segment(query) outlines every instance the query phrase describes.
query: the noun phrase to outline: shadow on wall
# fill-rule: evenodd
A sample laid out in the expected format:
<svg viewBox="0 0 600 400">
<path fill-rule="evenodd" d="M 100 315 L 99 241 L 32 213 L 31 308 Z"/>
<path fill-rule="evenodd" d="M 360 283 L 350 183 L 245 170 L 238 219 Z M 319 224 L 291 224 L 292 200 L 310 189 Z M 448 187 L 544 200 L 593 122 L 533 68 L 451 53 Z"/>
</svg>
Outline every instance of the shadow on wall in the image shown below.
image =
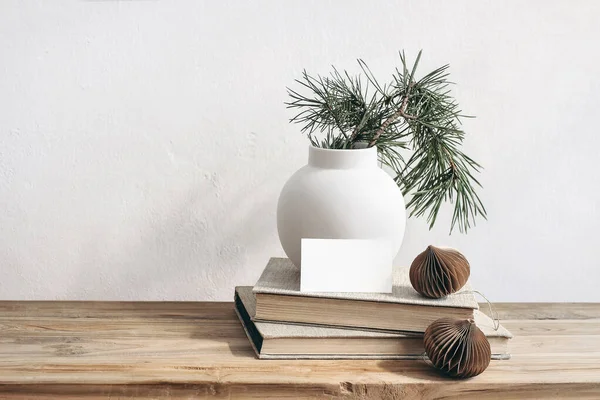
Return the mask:
<svg viewBox="0 0 600 400">
<path fill-rule="evenodd" d="M 140 234 L 134 245 L 121 247 L 117 252 L 102 253 L 97 250 L 97 243 L 91 242 L 88 249 L 82 249 L 82 258 L 78 268 L 79 274 L 72 282 L 68 298 L 138 300 L 231 300 L 223 297 L 223 288 L 230 288 L 231 297 L 235 285 L 253 284 L 268 259 L 255 260 L 248 253 L 259 255 L 267 247 L 279 248 L 279 243 L 276 237 L 275 216 L 277 197 L 268 186 L 268 175 L 253 180 L 233 179 L 237 184 L 234 188 L 222 185 L 222 181 L 229 182 L 227 175 L 205 174 L 199 182 L 190 186 L 189 191 L 178 199 L 170 202 L 172 206 L 146 215 L 140 225 Z M 189 293 L 197 294 L 190 298 Z"/>
</svg>

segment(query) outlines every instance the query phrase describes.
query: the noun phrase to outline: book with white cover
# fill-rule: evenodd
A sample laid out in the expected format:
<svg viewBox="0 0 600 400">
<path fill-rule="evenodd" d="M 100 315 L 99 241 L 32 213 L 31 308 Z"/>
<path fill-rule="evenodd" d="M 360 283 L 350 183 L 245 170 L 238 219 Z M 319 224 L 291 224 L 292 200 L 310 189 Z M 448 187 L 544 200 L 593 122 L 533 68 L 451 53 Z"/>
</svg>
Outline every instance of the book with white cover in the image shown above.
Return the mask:
<svg viewBox="0 0 600 400">
<path fill-rule="evenodd" d="M 478 305 L 469 282 L 458 292 L 440 299 L 434 299 L 423 297 L 412 288 L 409 278 L 409 267 L 394 268 L 392 293 L 351 293 L 329 292 L 300 292 L 300 270 L 292 264 L 290 260 L 283 258 L 271 258 L 253 290 L 256 296 L 256 321 L 275 321 L 377 329 L 385 330 L 423 332 L 432 321 L 441 317 L 472 318 Z"/>
</svg>

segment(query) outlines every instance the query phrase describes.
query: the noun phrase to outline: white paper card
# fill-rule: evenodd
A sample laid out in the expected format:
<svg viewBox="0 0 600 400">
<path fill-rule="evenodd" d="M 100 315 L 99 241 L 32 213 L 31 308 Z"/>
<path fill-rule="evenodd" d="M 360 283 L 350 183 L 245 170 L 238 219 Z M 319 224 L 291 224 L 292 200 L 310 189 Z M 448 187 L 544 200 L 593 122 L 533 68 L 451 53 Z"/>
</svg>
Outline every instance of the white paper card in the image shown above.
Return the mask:
<svg viewBox="0 0 600 400">
<path fill-rule="evenodd" d="M 392 293 L 392 267 L 393 259 L 389 242 L 385 240 L 347 239 L 301 239 L 301 284 L 300 291 L 305 292 L 369 292 Z"/>
</svg>

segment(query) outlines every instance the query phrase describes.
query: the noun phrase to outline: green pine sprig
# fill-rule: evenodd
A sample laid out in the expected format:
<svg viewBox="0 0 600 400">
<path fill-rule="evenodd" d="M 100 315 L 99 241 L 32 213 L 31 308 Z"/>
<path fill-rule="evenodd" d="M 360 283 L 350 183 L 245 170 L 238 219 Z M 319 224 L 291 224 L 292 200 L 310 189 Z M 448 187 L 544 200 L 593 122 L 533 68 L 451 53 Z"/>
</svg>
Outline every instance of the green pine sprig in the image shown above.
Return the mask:
<svg viewBox="0 0 600 400">
<path fill-rule="evenodd" d="M 461 127 L 461 118 L 465 117 L 450 92 L 449 66 L 445 65 L 416 80 L 416 74 L 421 55 L 420 51 L 410 70 L 407 64 L 405 54 L 400 52 L 401 68 L 396 69 L 389 82 L 381 85 L 363 60 L 357 60 L 363 74 L 353 75 L 336 69 L 328 76 L 311 76 L 304 70 L 301 79 L 295 80 L 300 86 L 298 90 L 287 88 L 290 99 L 286 104 L 288 108 L 298 110 L 291 122 L 300 124 L 302 132 L 307 135 L 313 146 L 334 149 L 349 149 L 377 146 L 380 161 L 394 172 L 395 180 L 405 195 L 410 197 L 407 206 L 411 216 L 426 216 L 431 229 L 434 225 L 443 202 L 454 204 L 450 233 L 457 225 L 461 232 L 467 232 L 474 224 L 477 216 L 486 218 L 487 212 L 476 191 L 481 186 L 475 176 L 482 169 L 479 164 L 460 150 L 465 134 Z"/>
</svg>

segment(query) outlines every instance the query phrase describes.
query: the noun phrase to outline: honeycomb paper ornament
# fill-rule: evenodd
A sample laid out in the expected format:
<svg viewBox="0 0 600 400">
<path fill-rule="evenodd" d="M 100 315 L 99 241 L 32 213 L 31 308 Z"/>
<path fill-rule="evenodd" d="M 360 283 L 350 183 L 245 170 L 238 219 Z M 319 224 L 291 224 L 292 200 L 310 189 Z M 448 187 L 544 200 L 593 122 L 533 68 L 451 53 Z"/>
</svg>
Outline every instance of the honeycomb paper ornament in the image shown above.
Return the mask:
<svg viewBox="0 0 600 400">
<path fill-rule="evenodd" d="M 473 320 L 462 320 L 447 318 L 442 318 L 432 323 L 426 330 L 424 334 L 424 345 L 427 355 L 434 367 L 450 377 L 459 378 L 468 378 L 481 374 L 489 365 L 491 358 L 491 350 L 489 342 L 485 335 L 475 324 Z"/>
<path fill-rule="evenodd" d="M 440 298 L 453 293 L 461 289 L 466 283 L 470 275 L 470 266 L 468 261 L 461 253 L 454 249 L 448 248 L 440 248 L 429 245 L 426 250 L 418 255 L 411 264 L 409 275 L 412 286 L 419 293 L 424 296 L 431 298 Z"/>
</svg>

